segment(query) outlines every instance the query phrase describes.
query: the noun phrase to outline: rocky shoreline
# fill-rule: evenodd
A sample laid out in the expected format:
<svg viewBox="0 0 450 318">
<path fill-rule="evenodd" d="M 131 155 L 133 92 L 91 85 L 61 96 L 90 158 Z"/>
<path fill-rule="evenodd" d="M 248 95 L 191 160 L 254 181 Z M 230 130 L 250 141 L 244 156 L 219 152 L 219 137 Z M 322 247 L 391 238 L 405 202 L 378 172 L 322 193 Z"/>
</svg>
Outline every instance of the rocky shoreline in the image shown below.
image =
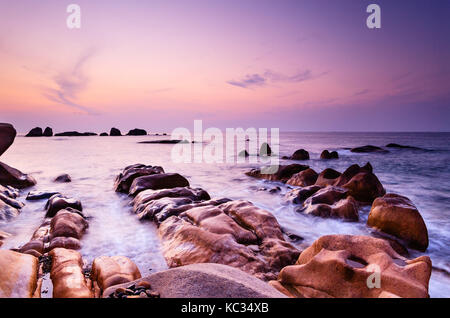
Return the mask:
<svg viewBox="0 0 450 318">
<path fill-rule="evenodd" d="M 294 244 L 296 238 L 284 232 L 274 215 L 248 201 L 223 198 L 212 198 L 205 189 L 191 187 L 188 179 L 177 172 L 167 173 L 163 167 L 139 164 L 126 167 L 117 175 L 114 185 L 116 191 L 127 195 L 131 210 L 142 222 L 141 226 L 155 225 L 162 244 L 162 253 L 170 269 L 143 277 L 138 267 L 126 256 L 97 256 L 91 264 L 85 264 L 79 251 L 93 215 L 85 215 L 81 201 L 54 192 L 44 193 L 29 192 L 27 200 L 46 200 L 42 223 L 27 243 L 12 250 L 0 250 L 0 297 L 41 297 L 43 277 L 50 274 L 53 298 L 101 298 L 221 297 L 428 297 L 428 286 L 432 267 L 430 258 L 426 256 L 410 259 L 402 256 L 405 246 L 423 251 L 429 246 L 427 228 L 418 210 L 408 198 L 386 192 L 369 162 L 364 166 L 352 165 L 342 173 L 328 168 L 319 173 L 305 165 L 295 164 L 280 167 L 276 174 L 264 176 L 258 168 L 246 173 L 249 177 L 285 183 L 294 188 L 284 196 L 287 204 L 295 204 L 297 212 L 325 218 L 338 218 L 344 221 L 358 222 L 360 207 L 371 207 L 367 223 L 379 236 L 328 235 L 320 238 L 302 252 Z M 32 187 L 37 182 L 33 178 L 0 162 L 0 220 L 6 221 L 18 215 L 23 204 L 17 200 L 21 189 Z M 11 146 L 16 135 L 15 129 L 9 124 L 0 124 L 0 156 Z M 375 265 L 381 269 L 381 288 L 371 288 L 366 285 Z M 309 160 L 309 154 L 303 149 L 294 153 L 288 160 Z M 336 155 L 324 151 L 321 159 L 336 159 Z M 61 182 L 69 182 L 71 176 L 63 175 L 56 179 Z M 0 232 L 0 245 L 11 234 Z M 272 153 L 268 144 L 263 151 L 266 156 Z M 120 131 L 111 129 L 110 136 L 121 135 Z M 132 134 L 144 134 L 141 130 Z"/>
</svg>

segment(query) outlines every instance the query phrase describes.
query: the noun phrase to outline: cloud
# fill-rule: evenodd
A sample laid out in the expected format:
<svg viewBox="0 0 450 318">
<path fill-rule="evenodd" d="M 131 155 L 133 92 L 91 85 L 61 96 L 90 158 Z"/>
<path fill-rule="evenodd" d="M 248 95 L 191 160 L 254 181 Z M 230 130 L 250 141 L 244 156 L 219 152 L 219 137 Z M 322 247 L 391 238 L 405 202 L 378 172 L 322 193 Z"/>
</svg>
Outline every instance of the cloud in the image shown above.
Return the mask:
<svg viewBox="0 0 450 318">
<path fill-rule="evenodd" d="M 245 88 L 259 87 L 267 85 L 271 83 L 273 84 L 278 83 L 297 83 L 313 79 L 319 77 L 328 73 L 329 72 L 325 72 L 315 76 L 313 75 L 311 70 L 303 70 L 296 73 L 292 75 L 288 75 L 270 70 L 266 70 L 263 74 L 246 74 L 243 78 L 239 80 L 235 80 L 227 81 L 227 83 L 231 85 L 240 87 Z"/>
<path fill-rule="evenodd" d="M 368 89 L 363 89 L 363 90 L 355 92 L 356 93 L 352 96 L 359 96 L 364 95 L 370 92 L 370 90 Z"/>
<path fill-rule="evenodd" d="M 76 99 L 80 92 L 84 90 L 89 82 L 89 78 L 84 74 L 84 65 L 95 55 L 95 51 L 91 49 L 81 56 L 75 62 L 69 71 L 63 71 L 53 78 L 53 80 L 57 87 L 56 89 L 53 88 L 45 89 L 44 96 L 51 101 L 71 107 L 80 110 L 89 114 L 96 114 L 93 110 L 88 107 L 76 103 Z"/>
</svg>

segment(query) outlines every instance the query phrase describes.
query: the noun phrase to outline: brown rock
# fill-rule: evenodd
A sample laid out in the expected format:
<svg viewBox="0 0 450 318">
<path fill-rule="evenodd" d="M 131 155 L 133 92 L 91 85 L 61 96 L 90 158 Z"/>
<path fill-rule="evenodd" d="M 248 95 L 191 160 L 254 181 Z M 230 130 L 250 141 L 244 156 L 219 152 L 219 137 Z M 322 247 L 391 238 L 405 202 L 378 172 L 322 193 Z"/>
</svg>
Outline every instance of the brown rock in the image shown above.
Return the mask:
<svg viewBox="0 0 450 318">
<path fill-rule="evenodd" d="M 295 160 L 309 160 L 310 158 L 308 151 L 307 151 L 303 149 L 300 149 L 294 152 L 294 154 L 288 159 Z"/>
<path fill-rule="evenodd" d="M 71 210 L 63 209 L 65 210 L 61 210 L 52 218 L 50 226 L 50 236 L 52 241 L 57 237 L 72 237 L 76 239 L 81 239 L 85 232 L 88 227 L 87 221 L 78 213 L 74 212 Z"/>
<path fill-rule="evenodd" d="M 338 179 L 341 175 L 341 173 L 333 169 L 329 168 L 328 168 L 324 170 L 319 174 L 315 184 L 322 187 L 325 187 L 329 185 L 335 185 Z"/>
<path fill-rule="evenodd" d="M 54 179 L 54 182 L 61 183 L 70 183 L 72 180 L 70 176 L 71 175 L 65 174 L 61 174 L 63 175 L 60 175 Z"/>
<path fill-rule="evenodd" d="M 10 124 L 4 123 L 0 123 L 0 157 L 12 144 L 16 136 L 16 131 L 12 125 Z"/>
<path fill-rule="evenodd" d="M 159 174 L 156 174 L 139 177 L 135 179 L 131 185 L 129 194 L 133 196 L 137 195 L 138 193 L 148 189 L 156 190 L 163 189 L 167 189 L 179 187 L 188 187 L 189 183 L 187 179 L 177 173 L 163 173 Z"/>
<path fill-rule="evenodd" d="M 317 181 L 318 175 L 313 169 L 310 168 L 293 175 L 286 183 L 290 185 L 295 186 L 305 187 L 313 185 Z"/>
<path fill-rule="evenodd" d="M 132 281 L 141 278 L 141 274 L 138 268 L 129 258 L 122 256 L 116 256 L 110 257 L 106 256 L 96 257 L 92 265 L 91 276 L 92 281 L 95 281 L 102 291 L 112 286 Z"/>
<path fill-rule="evenodd" d="M 386 192 L 380 181 L 378 179 L 373 173 L 367 172 L 361 172 L 356 175 L 347 183 L 341 187 L 345 188 L 349 190 L 349 195 L 353 196 L 357 200 L 361 202 L 372 203 L 374 199 L 378 197 L 383 196 Z"/>
<path fill-rule="evenodd" d="M 297 164 L 292 164 L 285 166 L 279 166 L 278 170 L 272 174 L 266 174 L 262 173 L 261 169 L 253 169 L 245 173 L 248 176 L 260 179 L 264 179 L 272 181 L 276 181 L 287 182 L 293 175 L 309 168 L 309 166 Z"/>
<path fill-rule="evenodd" d="M 53 298 L 92 298 L 93 294 L 87 283 L 82 270 L 82 259 L 80 253 L 76 251 L 62 248 L 55 248 L 49 253 L 52 258 L 52 265 L 50 275 L 53 285 Z"/>
<path fill-rule="evenodd" d="M 424 221 L 419 212 L 412 202 L 406 197 L 395 194 L 388 194 L 374 200 L 367 222 L 368 225 L 381 231 L 397 237 L 408 242 L 412 247 L 424 251 L 428 248 L 428 232 Z"/>
<path fill-rule="evenodd" d="M 33 256 L 23 254 L 8 250 L 0 250 L 0 298 L 31 298 L 35 292 L 37 286 L 38 266 L 38 259 Z"/>
<path fill-rule="evenodd" d="M 129 193 L 130 187 L 134 180 L 139 177 L 151 175 L 164 173 L 163 167 L 157 166 L 146 166 L 142 164 L 134 164 L 136 165 L 129 166 L 124 169 L 122 173 L 119 174 L 116 178 L 114 187 L 116 192 Z"/>
<path fill-rule="evenodd" d="M 0 247 L 1 247 L 3 243 L 3 239 L 4 240 L 11 236 L 12 235 L 8 233 L 0 230 Z"/>
<path fill-rule="evenodd" d="M 312 185 L 310 186 L 301 188 L 297 188 L 290 191 L 286 193 L 285 198 L 288 202 L 295 204 L 301 204 L 308 198 L 321 189 L 323 188 L 321 187 L 316 185 Z"/>
<path fill-rule="evenodd" d="M 2 200 L 0 200 L 0 221 L 8 221 L 16 217 L 20 214 L 20 211 L 17 209 L 7 204 Z"/>
<path fill-rule="evenodd" d="M 32 177 L 28 175 L 24 174 L 17 169 L 11 167 L 4 163 L 0 162 L 0 182 L 3 186 L 8 185 L 17 188 L 21 189 L 25 188 L 30 187 L 36 184 L 36 180 Z"/>
<path fill-rule="evenodd" d="M 320 158 L 321 159 L 327 160 L 334 159 L 338 159 L 339 157 L 338 153 L 335 151 L 330 152 L 327 150 L 325 150 L 321 153 Z"/>
<path fill-rule="evenodd" d="M 270 284 L 290 297 L 306 297 L 373 298 L 390 296 L 421 298 L 428 297 L 428 285 L 431 273 L 431 260 L 426 255 L 415 259 L 409 260 L 401 256 L 394 251 L 386 240 L 363 236 L 339 235 L 328 235 L 318 239 L 308 248 L 301 253 L 296 265 L 285 267 L 280 273 L 277 281 Z M 379 269 L 380 285 L 376 286 L 376 273 Z"/>
<path fill-rule="evenodd" d="M 65 197 L 59 194 L 52 196 L 47 202 L 45 207 L 46 211 L 46 217 L 51 217 L 55 216 L 58 211 L 69 208 L 72 208 L 81 212 L 82 210 L 82 206 L 81 201 L 70 198 Z"/>
</svg>

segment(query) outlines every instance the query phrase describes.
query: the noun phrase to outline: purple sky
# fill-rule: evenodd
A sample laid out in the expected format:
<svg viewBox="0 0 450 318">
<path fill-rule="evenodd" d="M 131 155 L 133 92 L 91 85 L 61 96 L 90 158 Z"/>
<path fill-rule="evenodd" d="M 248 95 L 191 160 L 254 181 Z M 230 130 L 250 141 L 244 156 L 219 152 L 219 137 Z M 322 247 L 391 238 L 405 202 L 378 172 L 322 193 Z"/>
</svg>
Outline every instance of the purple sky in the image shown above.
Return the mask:
<svg viewBox="0 0 450 318">
<path fill-rule="evenodd" d="M 73 130 L 102 132 L 115 125 L 123 130 L 140 127 L 153 132 L 170 131 L 177 127 L 192 128 L 194 119 L 202 119 L 205 127 L 277 127 L 286 131 L 450 131 L 450 1 L 442 0 L 425 1 L 301 0 L 221 0 L 122 1 L 114 0 L 72 0 L 10 1 L 0 0 L 0 122 L 12 122 L 20 132 L 26 132 L 34 126 L 51 126 L 57 131 Z M 71 3 L 80 4 L 82 14 L 81 30 L 69 30 L 66 26 L 66 6 Z M 382 29 L 371 30 L 366 27 L 366 6 L 371 3 L 379 4 L 382 11 Z"/>
</svg>

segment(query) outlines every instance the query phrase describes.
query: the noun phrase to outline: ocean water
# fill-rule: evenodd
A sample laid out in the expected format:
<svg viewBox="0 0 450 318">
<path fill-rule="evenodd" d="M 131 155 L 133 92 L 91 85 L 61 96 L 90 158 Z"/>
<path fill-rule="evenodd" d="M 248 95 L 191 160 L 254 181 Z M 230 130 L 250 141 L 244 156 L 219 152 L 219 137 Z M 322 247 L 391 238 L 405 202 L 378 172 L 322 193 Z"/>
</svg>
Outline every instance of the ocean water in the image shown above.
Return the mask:
<svg viewBox="0 0 450 318">
<path fill-rule="evenodd" d="M 138 144 L 139 141 L 154 140 L 163 138 L 152 136 L 125 136 L 120 137 L 68 137 L 34 138 L 17 137 L 13 145 L 2 157 L 2 161 L 34 176 L 39 183 L 32 190 L 56 191 L 81 200 L 86 214 L 91 217 L 88 233 L 83 237 L 81 252 L 86 263 L 101 255 L 124 255 L 135 261 L 143 275 L 166 269 L 166 264 L 161 254 L 160 243 L 155 226 L 149 222 L 141 222 L 131 213 L 130 200 L 126 195 L 115 193 L 113 189 L 114 177 L 127 165 L 138 163 L 163 166 L 166 172 L 177 172 L 187 177 L 193 187 L 201 187 L 209 192 L 212 197 L 227 197 L 233 199 L 246 199 L 274 214 L 284 229 L 305 238 L 297 245 L 303 249 L 324 234 L 339 234 L 370 235 L 371 229 L 365 225 L 368 213 L 368 208 L 361 210 L 359 223 L 352 223 L 303 215 L 294 211 L 294 206 L 284 204 L 283 196 L 289 189 L 282 184 L 253 179 L 245 176 L 244 172 L 259 164 L 226 164 L 174 163 L 171 159 L 172 144 Z M 404 195 L 411 199 L 422 215 L 428 228 L 430 244 L 426 253 L 410 250 L 411 257 L 429 255 L 433 262 L 433 272 L 430 283 L 430 297 L 450 297 L 450 133 L 281 133 L 279 142 L 280 156 L 292 154 L 297 149 L 304 148 L 310 152 L 311 160 L 302 162 L 319 172 L 329 167 L 342 172 L 350 165 L 356 163 L 362 165 L 369 161 L 387 191 Z M 34 231 L 43 222 L 45 201 L 24 201 L 28 190 L 24 190 L 19 199 L 27 204 L 19 216 L 8 223 L 0 224 L 0 229 L 14 235 L 3 244 L 2 249 L 18 247 L 28 241 Z M 386 154 L 352 154 L 347 148 L 366 145 L 385 146 L 388 142 L 419 147 L 426 150 L 392 149 Z M 319 154 L 325 149 L 338 151 L 340 159 L 327 161 L 319 160 Z M 66 184 L 52 183 L 53 178 L 62 173 L 70 174 L 73 182 Z M 270 193 L 260 189 L 281 186 L 281 193 Z M 293 162 L 281 159 L 281 164 Z"/>
</svg>

